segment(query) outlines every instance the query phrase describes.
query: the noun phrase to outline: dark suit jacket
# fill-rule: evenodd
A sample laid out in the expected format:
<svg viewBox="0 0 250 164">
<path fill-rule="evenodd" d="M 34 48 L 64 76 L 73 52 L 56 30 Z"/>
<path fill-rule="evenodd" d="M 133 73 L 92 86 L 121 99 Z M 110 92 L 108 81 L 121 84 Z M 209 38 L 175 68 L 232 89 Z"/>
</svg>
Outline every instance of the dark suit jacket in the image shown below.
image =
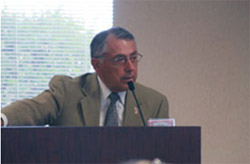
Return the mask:
<svg viewBox="0 0 250 164">
<path fill-rule="evenodd" d="M 86 74 L 79 77 L 73 78 L 66 76 L 56 76 L 50 81 L 49 86 L 50 89 L 43 92 L 35 98 L 22 100 L 14 103 L 2 109 L 2 113 L 6 115 L 8 119 L 8 125 L 43 125 L 47 124 L 57 126 L 99 126 L 100 104 L 100 90 L 96 74 Z M 150 118 L 168 118 L 168 103 L 166 97 L 154 90 L 146 87 L 135 82 L 135 91 L 146 121 Z M 138 112 L 136 112 L 137 107 L 131 91 L 127 91 L 124 111 L 123 126 L 141 126 L 143 125 Z"/>
</svg>

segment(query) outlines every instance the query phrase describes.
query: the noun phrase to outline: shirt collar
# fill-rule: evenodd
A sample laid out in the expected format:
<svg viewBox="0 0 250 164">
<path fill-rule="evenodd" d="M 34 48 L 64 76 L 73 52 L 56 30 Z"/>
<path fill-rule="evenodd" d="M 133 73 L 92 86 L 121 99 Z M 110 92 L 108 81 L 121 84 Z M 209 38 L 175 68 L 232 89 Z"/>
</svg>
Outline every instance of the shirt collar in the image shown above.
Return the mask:
<svg viewBox="0 0 250 164">
<path fill-rule="evenodd" d="M 100 95 L 101 99 L 101 102 L 105 101 L 111 93 L 110 89 L 106 86 L 99 76 L 97 74 L 97 78 L 100 86 L 101 92 L 101 97 Z M 124 104 L 125 104 L 125 101 L 126 91 L 121 91 L 123 92 L 118 92 L 120 99 L 121 103 Z"/>
</svg>

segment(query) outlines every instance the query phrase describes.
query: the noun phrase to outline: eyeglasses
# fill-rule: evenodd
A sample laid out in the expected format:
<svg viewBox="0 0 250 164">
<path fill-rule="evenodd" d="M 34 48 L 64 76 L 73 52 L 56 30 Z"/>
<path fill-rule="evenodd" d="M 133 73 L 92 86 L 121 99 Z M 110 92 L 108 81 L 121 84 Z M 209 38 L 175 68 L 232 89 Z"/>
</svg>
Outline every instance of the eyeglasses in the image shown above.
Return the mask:
<svg viewBox="0 0 250 164">
<path fill-rule="evenodd" d="M 125 65 L 123 64 L 127 63 L 128 59 L 134 64 L 137 64 L 142 58 L 144 56 L 138 53 L 134 53 L 136 54 L 132 54 L 130 57 L 128 57 L 124 55 L 117 55 L 112 59 L 110 59 L 113 64 L 116 65 Z M 101 56 L 99 57 L 103 57 L 105 56 Z"/>
</svg>

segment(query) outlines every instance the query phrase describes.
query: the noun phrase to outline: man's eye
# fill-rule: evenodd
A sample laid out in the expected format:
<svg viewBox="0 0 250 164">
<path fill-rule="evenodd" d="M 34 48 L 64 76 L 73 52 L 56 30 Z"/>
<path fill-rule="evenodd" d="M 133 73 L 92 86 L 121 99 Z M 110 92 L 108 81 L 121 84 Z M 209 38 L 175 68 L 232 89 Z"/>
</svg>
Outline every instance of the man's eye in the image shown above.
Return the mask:
<svg viewBox="0 0 250 164">
<path fill-rule="evenodd" d="M 135 61 L 137 61 L 137 56 L 135 55 L 136 56 L 132 56 L 131 55 L 130 60 Z"/>
<path fill-rule="evenodd" d="M 118 57 L 117 59 L 116 57 L 114 61 L 117 62 L 123 62 L 124 60 L 124 58 L 122 57 Z"/>
</svg>

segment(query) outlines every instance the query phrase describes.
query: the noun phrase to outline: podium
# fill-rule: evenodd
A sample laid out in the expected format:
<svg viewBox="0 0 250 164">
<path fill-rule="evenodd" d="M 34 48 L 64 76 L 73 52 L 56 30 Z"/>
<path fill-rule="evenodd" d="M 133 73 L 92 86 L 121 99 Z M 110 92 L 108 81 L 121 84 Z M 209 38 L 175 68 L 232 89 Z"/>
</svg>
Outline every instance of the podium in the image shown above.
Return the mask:
<svg viewBox="0 0 250 164">
<path fill-rule="evenodd" d="M 201 163 L 201 127 L 6 127 L 1 129 L 1 163 L 120 163 L 126 161 L 135 159 L 138 160 L 142 159 L 151 160 L 158 158 L 163 162 L 172 163 Z"/>
</svg>

